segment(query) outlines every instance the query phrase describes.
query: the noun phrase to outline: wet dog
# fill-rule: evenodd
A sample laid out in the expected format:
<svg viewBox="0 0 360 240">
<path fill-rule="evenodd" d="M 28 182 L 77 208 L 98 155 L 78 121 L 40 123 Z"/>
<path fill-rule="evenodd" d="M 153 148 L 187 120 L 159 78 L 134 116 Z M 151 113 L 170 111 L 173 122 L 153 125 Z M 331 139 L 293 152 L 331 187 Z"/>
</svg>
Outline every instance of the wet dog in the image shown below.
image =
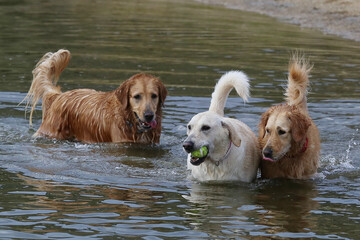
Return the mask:
<svg viewBox="0 0 360 240">
<path fill-rule="evenodd" d="M 261 174 L 263 178 L 279 178 L 302 179 L 310 178 L 317 171 L 320 151 L 320 142 L 319 131 L 309 115 L 307 107 L 307 88 L 309 83 L 308 76 L 311 68 L 304 58 L 294 55 L 290 61 L 289 70 L 288 83 L 285 94 L 286 98 L 286 103 L 270 107 L 262 116 L 259 126 L 259 141 L 262 151 L 263 159 L 261 162 Z"/>
<path fill-rule="evenodd" d="M 115 90 L 108 92 L 102 92 L 89 89 L 77 89 L 65 92 L 61 92 L 60 87 L 55 85 L 61 73 L 66 67 L 70 59 L 70 52 L 62 49 L 54 53 L 46 53 L 38 63 L 33 71 L 33 80 L 29 91 L 25 99 L 32 106 L 30 114 L 30 124 L 32 124 L 32 118 L 33 112 L 38 101 L 42 98 L 42 123 L 34 136 L 44 136 L 49 138 L 73 140 L 81 141 L 90 143 L 99 142 L 126 142 L 149 143 L 159 143 L 161 131 L 161 121 L 162 107 L 168 92 L 165 87 L 159 79 L 151 75 L 141 73 L 133 76 L 129 79 L 125 81 Z"/>
<path fill-rule="evenodd" d="M 208 111 L 197 114 L 191 119 L 187 126 L 187 137 L 183 144 L 183 148 L 188 154 L 187 165 L 191 172 L 193 178 L 199 181 L 203 181 L 222 180 L 220 181 L 235 180 L 249 182 L 253 181 L 256 177 L 261 157 L 261 155 L 256 136 L 247 125 L 238 120 L 224 117 L 224 109 L 227 98 L 232 89 L 235 88 L 238 94 L 246 101 L 249 95 L 249 85 L 247 76 L 243 73 L 238 71 L 231 71 L 221 77 L 214 90 L 210 106 Z M 191 153 L 204 147 L 206 147 L 207 151 L 206 155 L 201 157 L 194 157 Z"/>
</svg>

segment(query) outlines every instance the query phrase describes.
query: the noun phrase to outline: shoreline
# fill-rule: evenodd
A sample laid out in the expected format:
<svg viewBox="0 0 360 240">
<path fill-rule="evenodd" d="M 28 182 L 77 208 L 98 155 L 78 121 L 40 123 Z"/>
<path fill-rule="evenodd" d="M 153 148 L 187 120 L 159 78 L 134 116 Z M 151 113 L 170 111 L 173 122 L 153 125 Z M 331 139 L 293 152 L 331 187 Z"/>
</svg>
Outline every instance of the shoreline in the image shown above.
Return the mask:
<svg viewBox="0 0 360 240">
<path fill-rule="evenodd" d="M 242 11 L 253 12 L 273 17 L 281 21 L 298 25 L 305 28 L 310 28 L 319 30 L 325 34 L 334 35 L 343 38 L 360 42 L 360 1 L 354 0 L 319 0 L 315 1 L 311 0 L 238 0 L 194 0 L 205 4 L 222 6 L 228 8 L 241 10 Z"/>
</svg>

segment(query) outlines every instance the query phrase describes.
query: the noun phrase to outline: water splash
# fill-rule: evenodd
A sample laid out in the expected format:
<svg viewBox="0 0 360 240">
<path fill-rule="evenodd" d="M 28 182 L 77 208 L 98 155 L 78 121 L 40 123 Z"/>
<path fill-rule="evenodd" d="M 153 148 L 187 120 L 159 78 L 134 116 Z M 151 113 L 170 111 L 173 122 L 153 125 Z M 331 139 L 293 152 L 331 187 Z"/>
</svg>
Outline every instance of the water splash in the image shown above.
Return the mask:
<svg viewBox="0 0 360 240">
<path fill-rule="evenodd" d="M 359 133 L 359 129 L 356 129 L 355 132 L 357 132 L 352 134 L 353 135 L 350 141 L 349 142 L 348 147 L 346 151 L 345 161 L 351 161 L 350 157 L 350 153 L 352 149 L 353 149 L 358 145 L 356 141 L 355 140 L 356 133 L 357 135 Z"/>
<path fill-rule="evenodd" d="M 359 168 L 356 165 L 356 159 L 353 157 L 357 155 L 356 152 L 360 150 L 356 147 L 359 146 L 358 142 L 356 141 L 356 137 L 359 132 L 359 129 L 356 129 L 348 143 L 344 154 L 339 156 L 335 156 L 331 154 L 325 156 L 321 159 L 321 163 L 323 170 L 321 173 L 327 175 L 335 174 L 341 172 L 346 172 L 356 170 Z"/>
</svg>

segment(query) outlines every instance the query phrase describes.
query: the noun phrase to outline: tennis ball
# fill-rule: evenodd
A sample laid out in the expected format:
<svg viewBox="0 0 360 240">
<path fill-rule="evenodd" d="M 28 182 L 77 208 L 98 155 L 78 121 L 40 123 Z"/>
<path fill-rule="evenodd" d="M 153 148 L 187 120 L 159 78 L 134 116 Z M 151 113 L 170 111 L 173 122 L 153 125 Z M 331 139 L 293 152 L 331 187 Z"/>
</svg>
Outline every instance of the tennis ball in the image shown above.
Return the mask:
<svg viewBox="0 0 360 240">
<path fill-rule="evenodd" d="M 200 158 L 207 156 L 208 152 L 208 150 L 206 146 L 204 146 L 199 149 L 195 151 L 191 152 L 191 156 L 193 157 Z"/>
</svg>

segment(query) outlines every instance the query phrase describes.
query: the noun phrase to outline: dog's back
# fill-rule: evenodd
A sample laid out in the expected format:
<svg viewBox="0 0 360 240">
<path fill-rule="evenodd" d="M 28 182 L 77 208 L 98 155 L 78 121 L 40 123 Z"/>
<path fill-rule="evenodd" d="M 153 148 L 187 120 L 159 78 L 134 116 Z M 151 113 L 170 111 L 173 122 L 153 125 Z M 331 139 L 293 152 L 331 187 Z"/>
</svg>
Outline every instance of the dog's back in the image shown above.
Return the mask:
<svg viewBox="0 0 360 240">
<path fill-rule="evenodd" d="M 58 139 L 79 140 L 87 142 L 112 142 L 112 131 L 106 130 L 111 127 L 114 122 L 112 116 L 120 113 L 118 107 L 113 105 L 113 95 L 106 92 L 101 92 L 91 89 L 76 89 L 55 95 L 50 95 L 50 98 L 54 98 L 54 100 L 47 98 L 47 94 L 44 98 L 46 104 L 52 104 L 48 107 L 49 111 L 43 112 L 43 120 L 41 125 L 35 134 L 35 136 L 44 136 Z M 112 111 L 103 111 L 103 109 L 112 109 Z M 118 133 L 120 136 L 122 133 Z"/>
</svg>

